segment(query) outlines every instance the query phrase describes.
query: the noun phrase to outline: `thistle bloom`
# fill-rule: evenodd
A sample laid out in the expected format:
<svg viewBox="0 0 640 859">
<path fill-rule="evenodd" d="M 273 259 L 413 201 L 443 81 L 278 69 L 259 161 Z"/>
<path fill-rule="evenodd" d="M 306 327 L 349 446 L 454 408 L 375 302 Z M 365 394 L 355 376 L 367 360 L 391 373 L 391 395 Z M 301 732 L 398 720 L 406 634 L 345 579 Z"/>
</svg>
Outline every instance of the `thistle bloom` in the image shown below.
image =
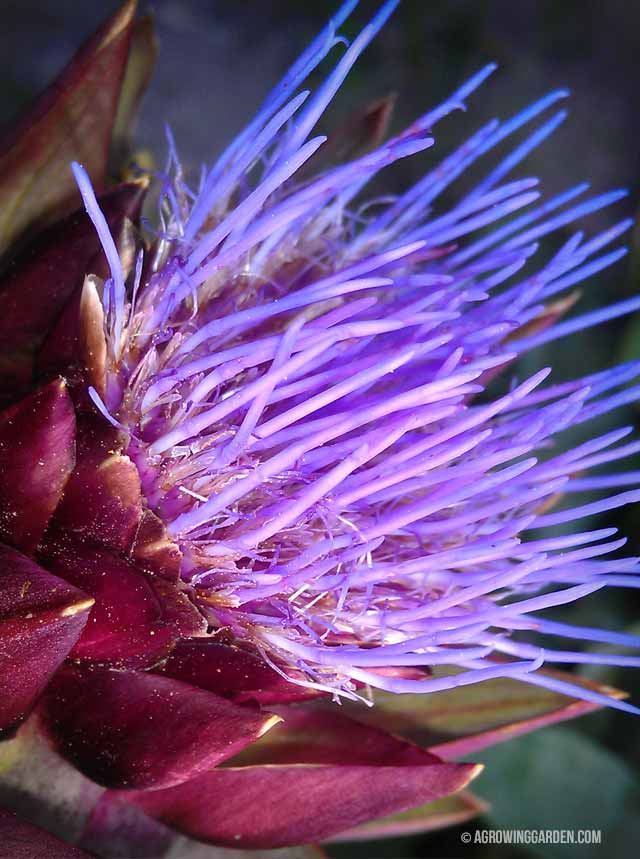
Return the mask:
<svg viewBox="0 0 640 859">
<path fill-rule="evenodd" d="M 103 389 L 90 391 L 98 410 L 127 438 L 126 452 L 138 467 L 146 500 L 181 550 L 181 574 L 213 629 L 227 628 L 293 682 L 354 697 L 362 685 L 399 692 L 428 692 L 503 675 L 558 688 L 557 682 L 535 673 L 544 663 L 593 662 L 640 665 L 640 659 L 544 649 L 544 633 L 616 644 L 638 644 L 625 636 L 549 623 L 537 617 L 539 610 L 579 599 L 606 585 L 637 587 L 636 559 L 608 557 L 624 544 L 611 528 L 552 537 L 545 530 L 640 499 L 640 490 L 630 489 L 586 505 L 572 500 L 577 492 L 631 486 L 637 474 L 578 478 L 586 468 L 620 459 L 640 449 L 638 442 L 619 444 L 630 430 L 617 430 L 565 452 L 556 440 L 562 432 L 636 397 L 636 389 L 614 392 L 640 371 L 636 363 L 558 386 L 545 384 L 549 370 L 515 381 L 507 393 L 479 401 L 491 377 L 543 343 L 640 308 L 639 297 L 553 325 L 569 288 L 624 255 L 624 248 L 608 249 L 632 223 L 627 219 L 589 240 L 577 232 L 545 262 L 536 261 L 539 239 L 625 196 L 617 191 L 576 202 L 586 191 L 584 184 L 542 201 L 536 178 L 511 178 L 522 160 L 556 128 L 566 114 L 555 112 L 447 212 L 438 207 L 438 197 L 466 168 L 561 101 L 567 92 L 554 91 L 506 122 L 490 121 L 453 153 L 435 160 L 423 179 L 390 202 L 366 198 L 366 186 L 384 167 L 433 147 L 439 122 L 461 108 L 495 68 L 488 65 L 436 107 L 378 148 L 340 166 L 313 172 L 314 158 L 326 138 L 314 135 L 316 124 L 354 62 L 398 4 L 388 1 L 351 44 L 316 92 L 298 91 L 308 73 L 328 55 L 353 4 L 348 2 L 269 96 L 258 114 L 194 188 L 187 185 L 173 146 L 163 188 L 161 241 L 147 266 L 141 253 L 129 281 L 83 168 L 73 170 L 111 268 L 102 296 L 107 344 Z M 466 672 L 437 678 L 396 676 L 385 669 L 456 665 Z M 533 630 L 531 644 L 512 639 L 515 630 Z M 571 501 L 560 511 L 549 509 L 560 492 Z"/>
<path fill-rule="evenodd" d="M 586 183 L 543 198 L 536 179 L 518 176 L 519 164 L 563 122 L 565 90 L 552 92 L 506 121 L 489 121 L 452 153 L 438 153 L 438 125 L 462 108 L 496 68 L 488 65 L 405 130 L 344 163 L 327 168 L 316 126 L 352 66 L 398 5 L 386 1 L 312 93 L 300 87 L 343 39 L 338 31 L 357 3 L 348 0 L 271 93 L 249 125 L 194 184 L 185 175 L 170 135 L 168 167 L 160 176 L 159 227 L 144 246 L 130 228 L 139 213 L 138 186 L 97 198 L 89 174 L 77 161 L 72 168 L 89 219 L 83 241 L 99 240 L 103 257 L 82 256 L 76 276 L 88 275 L 38 345 L 35 379 L 49 381 L 3 413 L 3 553 L 14 577 L 3 586 L 7 617 L 41 617 L 53 643 L 36 671 L 23 655 L 3 726 L 15 726 L 31 709 L 57 751 L 96 784 L 106 786 L 86 831 L 93 846 L 107 807 L 122 800 L 199 839 L 234 845 L 275 846 L 325 838 L 350 826 L 458 791 L 478 771 L 471 765 L 449 763 L 382 731 L 329 709 L 323 698 L 355 702 L 359 711 L 393 693 L 417 706 L 415 697 L 498 680 L 518 680 L 583 702 L 640 712 L 597 686 L 541 667 L 569 663 L 640 665 L 640 657 L 597 651 L 597 644 L 638 647 L 639 638 L 547 620 L 543 610 L 580 599 L 604 587 L 638 587 L 637 559 L 619 556 L 624 543 L 613 528 L 587 529 L 586 518 L 640 500 L 637 472 L 586 473 L 640 451 L 625 426 L 566 449 L 561 434 L 639 398 L 637 361 L 570 382 L 551 381 L 549 368 L 519 379 L 516 360 L 540 345 L 640 309 L 640 297 L 564 318 L 576 300 L 571 288 L 625 256 L 617 241 L 632 225 L 628 218 L 591 237 L 579 230 L 561 244 L 552 236 L 624 197 L 622 190 L 589 196 Z M 427 164 L 423 179 L 391 199 L 367 196 L 368 184 L 391 164 L 414 156 Z M 475 163 L 488 165 L 485 176 L 445 210 L 439 197 Z M 69 240 L 70 222 L 47 233 L 28 272 Z M 444 759 L 481 747 L 482 740 L 435 748 Z M 259 791 L 265 819 L 237 809 Z M 492 149 L 524 131 L 504 160 L 491 160 Z M 313 820 L 300 820 L 300 794 L 313 806 Z M 19 640 L 41 647 L 27 622 Z M 18 492 L 15 478 L 27 470 L 32 483 Z M 546 645 L 548 638 L 568 640 L 567 650 Z M 495 379 L 502 372 L 513 381 L 501 389 Z M 323 737 L 315 749 L 309 731 Z"/>
</svg>

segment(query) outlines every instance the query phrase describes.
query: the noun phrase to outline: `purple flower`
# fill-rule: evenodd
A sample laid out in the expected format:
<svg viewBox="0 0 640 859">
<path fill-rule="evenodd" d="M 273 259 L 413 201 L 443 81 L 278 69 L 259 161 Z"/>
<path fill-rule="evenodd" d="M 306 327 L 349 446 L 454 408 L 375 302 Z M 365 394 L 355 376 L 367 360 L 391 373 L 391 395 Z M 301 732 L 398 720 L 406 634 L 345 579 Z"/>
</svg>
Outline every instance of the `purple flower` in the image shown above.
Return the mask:
<svg viewBox="0 0 640 859">
<path fill-rule="evenodd" d="M 552 92 L 509 120 L 489 122 L 452 153 L 439 153 L 439 124 L 469 101 L 495 68 L 489 65 L 401 133 L 382 142 L 390 105 L 383 100 L 354 120 L 358 156 L 329 168 L 315 129 L 348 72 L 398 4 L 388 1 L 350 45 L 338 33 L 357 3 L 348 0 L 266 100 L 253 121 L 194 182 L 182 167 L 171 134 L 167 167 L 159 176 L 159 222 L 143 236 L 139 217 L 149 177 L 105 191 L 108 147 L 124 150 L 118 127 L 145 81 L 154 44 L 148 21 L 134 23 L 135 1 L 129 0 L 93 37 L 0 148 L 0 209 L 13 215 L 0 225 L 0 249 L 12 255 L 0 289 L 0 535 L 0 834 L 18 857 L 38 838 L 59 856 L 85 856 L 69 842 L 101 855 L 177 855 L 175 830 L 203 842 L 252 849 L 296 845 L 296 858 L 316 856 L 298 845 L 336 837 L 358 838 L 430 829 L 467 819 L 486 807 L 463 789 L 481 768 L 454 760 L 526 731 L 607 705 L 638 714 L 617 691 L 554 669 L 559 664 L 639 665 L 640 657 L 613 653 L 640 645 L 637 636 L 546 620 L 544 610 L 580 599 L 603 587 L 638 587 L 637 559 L 622 556 L 615 528 L 589 529 L 589 517 L 640 499 L 637 472 L 588 473 L 640 451 L 627 426 L 568 447 L 562 434 L 639 398 L 640 361 L 560 384 L 544 369 L 529 377 L 517 368 L 519 357 L 546 343 L 639 309 L 639 298 L 567 317 L 577 298 L 570 288 L 625 256 L 617 241 L 632 225 L 628 218 L 592 237 L 563 231 L 624 197 L 624 191 L 588 196 L 585 184 L 543 200 L 536 179 L 519 177 L 520 162 L 562 122 L 564 91 Z M 393 198 L 372 196 L 370 180 L 404 157 L 421 159 L 425 178 Z M 305 80 L 339 46 L 339 61 L 313 93 L 301 89 Z M 522 131 L 520 142 L 496 165 L 492 149 Z M 73 211 L 73 175 L 87 211 Z"/>
<path fill-rule="evenodd" d="M 352 66 L 398 4 L 385 2 L 314 92 L 298 90 L 339 41 L 338 29 L 356 5 L 348 1 L 265 101 L 255 118 L 195 184 L 187 183 L 172 140 L 160 201 L 162 228 L 153 254 L 139 254 L 133 273 L 126 273 L 84 170 L 76 163 L 75 176 L 110 265 L 102 302 L 108 340 L 103 386 L 90 394 L 105 418 L 128 435 L 127 453 L 139 467 L 145 498 L 182 552 L 181 574 L 213 628 L 226 627 L 295 682 L 354 698 L 362 685 L 400 692 L 429 692 L 506 675 L 603 703 L 603 697 L 535 672 L 544 664 L 585 662 L 638 666 L 640 657 L 545 648 L 545 635 L 637 647 L 636 637 L 546 621 L 540 610 L 578 600 L 605 586 L 638 587 L 637 559 L 614 555 L 624 544 L 613 529 L 584 530 L 582 519 L 640 499 L 635 471 L 583 478 L 585 469 L 627 457 L 640 449 L 624 427 L 565 450 L 561 433 L 637 398 L 639 389 L 622 387 L 640 373 L 636 362 L 560 385 L 548 382 L 549 368 L 519 379 L 514 361 L 537 346 L 639 309 L 640 297 L 561 321 L 570 287 L 625 256 L 615 243 L 632 225 L 628 218 L 590 238 L 577 231 L 558 248 L 540 240 L 625 196 L 624 190 L 586 197 L 586 184 L 543 198 L 537 179 L 518 176 L 519 163 L 563 121 L 565 90 L 551 92 L 512 118 L 485 124 L 453 153 L 438 153 L 438 126 L 452 112 L 461 109 L 496 68 L 489 64 L 401 133 L 345 164 L 315 172 L 314 158 L 326 140 L 315 127 Z M 389 165 L 431 149 L 424 178 L 391 200 L 367 197 L 367 184 Z M 447 210 L 438 198 L 465 170 L 524 127 L 528 136 Z M 465 670 L 417 680 L 385 671 L 423 665 Z M 509 391 L 494 394 L 490 381 L 501 370 L 513 374 Z M 580 492 L 605 489 L 604 499 L 584 504 Z M 577 528 L 559 536 L 548 529 L 567 522 Z M 511 634 L 522 630 L 535 633 L 526 643 Z M 637 713 L 635 706 L 609 699 L 607 703 Z"/>
</svg>

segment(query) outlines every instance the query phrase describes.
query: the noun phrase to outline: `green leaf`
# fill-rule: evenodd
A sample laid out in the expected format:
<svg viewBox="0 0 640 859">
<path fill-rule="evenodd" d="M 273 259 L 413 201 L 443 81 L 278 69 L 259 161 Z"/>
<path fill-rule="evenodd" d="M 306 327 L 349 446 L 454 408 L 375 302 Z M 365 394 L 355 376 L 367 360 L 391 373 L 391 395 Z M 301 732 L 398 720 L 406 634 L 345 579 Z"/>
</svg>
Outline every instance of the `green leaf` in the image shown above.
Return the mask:
<svg viewBox="0 0 640 859">
<path fill-rule="evenodd" d="M 490 822 L 500 829 L 573 830 L 602 830 L 602 843 L 591 848 L 584 845 L 544 845 L 539 851 L 546 857 L 586 856 L 607 853 L 607 835 L 621 825 L 636 788 L 632 772 L 623 761 L 588 738 L 566 728 L 554 727 L 538 734 L 525 737 L 509 745 L 488 750 L 480 756 L 486 767 L 476 783 L 479 794 L 491 803 Z"/>
<path fill-rule="evenodd" d="M 636 314 L 629 319 L 625 327 L 621 337 L 616 357 L 620 363 L 638 360 L 640 357 L 640 317 Z"/>
<path fill-rule="evenodd" d="M 130 131 L 141 100 L 149 84 L 158 55 L 158 44 L 155 36 L 153 20 L 149 14 L 133 22 L 128 60 L 122 85 L 111 139 L 111 160 L 114 172 L 116 176 L 129 155 L 130 145 Z"/>
<path fill-rule="evenodd" d="M 597 709 L 595 705 L 568 697 L 549 690 L 509 678 L 503 678 L 465 686 L 437 693 L 397 695 L 392 693 L 376 692 L 374 698 L 375 706 L 369 709 L 349 703 L 343 705 L 344 709 L 351 717 L 401 736 L 429 749 L 443 758 L 465 757 L 479 749 L 505 741 L 543 726 L 576 717 Z M 615 697 L 622 697 L 624 693 L 562 672 L 544 671 L 549 675 Z"/>
<path fill-rule="evenodd" d="M 373 840 L 391 837 L 395 838 L 428 832 L 462 823 L 480 814 L 486 813 L 490 806 L 470 792 L 464 791 L 423 805 L 413 809 L 361 825 L 336 836 L 330 842 L 339 842 Z"/>
</svg>

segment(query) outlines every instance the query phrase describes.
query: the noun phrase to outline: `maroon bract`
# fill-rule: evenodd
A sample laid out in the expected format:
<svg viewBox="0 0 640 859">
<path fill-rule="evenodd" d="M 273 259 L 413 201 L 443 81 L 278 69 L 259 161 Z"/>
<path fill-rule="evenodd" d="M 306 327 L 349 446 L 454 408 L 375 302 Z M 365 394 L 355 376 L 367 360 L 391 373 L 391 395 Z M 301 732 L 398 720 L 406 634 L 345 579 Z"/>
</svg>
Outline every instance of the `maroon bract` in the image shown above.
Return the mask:
<svg viewBox="0 0 640 859">
<path fill-rule="evenodd" d="M 0 546 L 0 735 L 18 726 L 29 713 L 36 701 L 77 641 L 87 622 L 93 599 L 63 580 L 47 572 L 26 556 L 8 547 Z"/>
</svg>

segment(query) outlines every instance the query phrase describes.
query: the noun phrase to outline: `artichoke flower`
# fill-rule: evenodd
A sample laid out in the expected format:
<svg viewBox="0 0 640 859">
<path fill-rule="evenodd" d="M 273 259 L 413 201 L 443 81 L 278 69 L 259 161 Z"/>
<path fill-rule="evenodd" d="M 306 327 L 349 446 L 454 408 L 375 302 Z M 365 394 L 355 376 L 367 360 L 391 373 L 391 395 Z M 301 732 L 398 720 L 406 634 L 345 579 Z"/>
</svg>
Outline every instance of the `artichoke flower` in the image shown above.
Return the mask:
<svg viewBox="0 0 640 859">
<path fill-rule="evenodd" d="M 0 336 L 0 833 L 15 857 L 33 856 L 34 844 L 54 857 L 191 855 L 200 850 L 294 848 L 290 857 L 318 856 L 314 842 L 428 830 L 470 818 L 485 806 L 464 788 L 482 768 L 471 760 L 475 750 L 606 705 L 637 714 L 621 693 L 556 669 L 563 664 L 639 665 L 640 657 L 614 653 L 640 644 L 632 635 L 547 620 L 543 610 L 581 599 L 604 587 L 638 587 L 637 559 L 624 557 L 614 528 L 583 529 L 583 518 L 640 500 L 636 472 L 589 475 L 588 470 L 640 451 L 625 426 L 566 449 L 561 434 L 638 398 L 636 362 L 568 382 L 550 381 L 548 368 L 519 379 L 517 359 L 543 344 L 639 309 L 638 297 L 588 313 L 573 313 L 574 285 L 621 259 L 626 249 L 612 246 L 631 225 L 627 218 L 587 239 L 580 229 L 559 247 L 552 234 L 623 198 L 617 191 L 586 197 L 586 184 L 543 199 L 536 178 L 513 177 L 521 162 L 564 120 L 559 89 L 505 121 L 490 121 L 451 154 L 437 151 L 438 125 L 466 104 L 495 69 L 488 65 L 400 133 L 388 137 L 389 100 L 371 105 L 345 129 L 347 159 L 332 165 L 322 153 L 336 147 L 315 129 L 352 66 L 398 5 L 387 1 L 350 44 L 338 32 L 357 3 L 346 1 L 211 168 L 194 177 L 181 163 L 171 134 L 166 169 L 147 173 L 118 165 L 128 153 L 126 127 L 146 82 L 155 51 L 152 31 L 130 0 L 100 29 L 6 138 L 0 150 L 0 245 L 2 253 Z M 366 187 L 386 167 L 411 156 L 427 161 L 425 177 L 393 198 L 373 198 Z M 490 161 L 483 177 L 445 210 L 439 198 L 470 166 Z M 300 87 L 340 45 L 340 55 L 313 93 Z M 534 124 L 502 160 L 485 159 L 495 146 Z M 149 186 L 156 195 L 158 217 L 150 226 L 140 219 Z M 596 645 L 588 651 L 547 645 L 550 637 Z"/>
</svg>

